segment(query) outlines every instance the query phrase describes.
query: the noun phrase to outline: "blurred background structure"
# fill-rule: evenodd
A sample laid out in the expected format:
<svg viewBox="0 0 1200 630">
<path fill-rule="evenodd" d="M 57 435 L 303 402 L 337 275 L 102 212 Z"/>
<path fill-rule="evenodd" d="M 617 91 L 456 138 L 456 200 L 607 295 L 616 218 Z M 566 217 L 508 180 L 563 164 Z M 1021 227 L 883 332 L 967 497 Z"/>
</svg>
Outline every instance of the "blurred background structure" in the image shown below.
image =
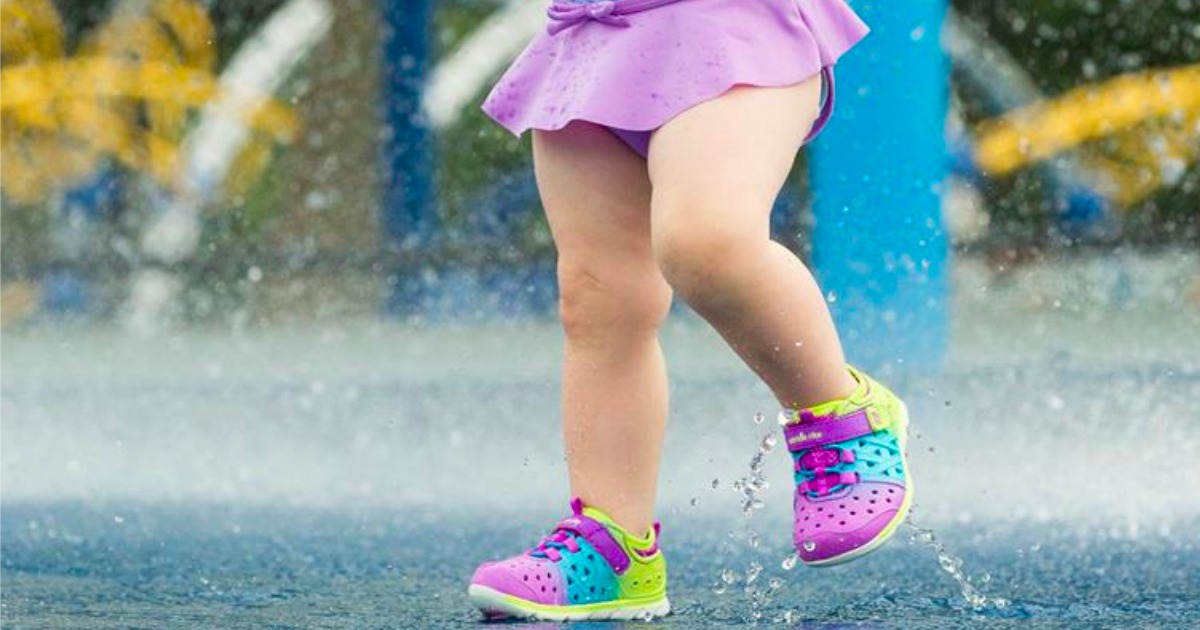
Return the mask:
<svg viewBox="0 0 1200 630">
<path fill-rule="evenodd" d="M 543 20 L 537 2 L 271 1 L 139 0 L 57 4 L 49 0 L 3 1 L 3 279 L 5 324 L 64 315 L 120 320 L 137 331 L 190 322 L 258 323 L 356 313 L 441 319 L 548 313 L 553 304 L 552 249 L 538 209 L 527 148 L 487 122 L 476 109 L 494 78 Z M 1119 249 L 1196 248 L 1200 74 L 1195 12 L 1188 2 L 957 2 L 940 28 L 947 6 L 933 1 L 901 18 L 869 1 L 858 4 L 876 34 L 842 64 L 839 116 L 816 151 L 814 188 L 804 159 L 780 205 L 776 232 L 815 261 L 833 296 L 847 293 L 842 319 L 898 310 L 869 305 L 896 282 L 860 282 L 864 263 L 838 246 L 837 214 L 845 208 L 891 245 L 874 269 L 919 259 L 897 235 L 930 242 L 929 273 L 944 277 L 943 240 L 959 255 L 1005 262 L 1006 271 L 1034 261 Z M 946 281 L 910 284 L 906 291 L 946 293 Z M 924 190 L 911 198 L 902 182 L 872 185 L 890 173 Z M 946 158 L 938 133 L 949 102 Z M 895 170 L 923 159 L 922 174 Z M 901 64 L 909 74 L 889 87 Z M 903 144 L 907 161 L 892 154 Z M 931 226 L 904 233 L 915 222 Z"/>
<path fill-rule="evenodd" d="M 0 0 L 0 375 L 0 573 L 5 581 L 0 621 L 18 627 L 252 627 L 428 627 L 474 623 L 458 596 L 477 554 L 511 553 L 556 516 L 566 492 L 557 425 L 559 338 L 555 322 L 554 251 L 537 200 L 528 145 L 485 119 L 478 106 L 496 77 L 544 22 L 543 0 Z M 896 546 L 828 578 L 783 579 L 789 592 L 759 590 L 786 552 L 786 458 L 769 459 L 765 511 L 746 522 L 734 482 L 765 443 L 754 411 L 770 412 L 770 395 L 683 306 L 663 332 L 676 394 L 662 483 L 663 516 L 678 544 L 677 625 L 769 619 L 960 625 L 967 621 L 1198 625 L 1200 499 L 1200 11 L 1197 0 L 850 0 L 874 31 L 838 65 L 838 112 L 818 142 L 803 153 L 773 215 L 774 234 L 815 266 L 856 363 L 885 366 L 917 418 L 912 457 L 922 481 L 915 519 L 939 532 L 911 529 L 915 551 Z"/>
</svg>

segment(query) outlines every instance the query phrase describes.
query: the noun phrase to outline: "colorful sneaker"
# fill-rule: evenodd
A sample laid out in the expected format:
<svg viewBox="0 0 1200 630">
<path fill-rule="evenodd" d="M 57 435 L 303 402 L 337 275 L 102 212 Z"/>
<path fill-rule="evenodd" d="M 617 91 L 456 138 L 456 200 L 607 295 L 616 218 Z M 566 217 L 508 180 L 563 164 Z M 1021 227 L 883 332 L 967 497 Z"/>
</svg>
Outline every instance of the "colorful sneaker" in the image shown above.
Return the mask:
<svg viewBox="0 0 1200 630">
<path fill-rule="evenodd" d="M 780 417 L 789 449 L 793 453 L 796 487 L 794 502 L 794 544 L 801 560 L 809 566 L 829 566 L 847 562 L 875 550 L 888 540 L 906 517 L 912 501 L 912 484 L 905 456 L 908 419 L 905 404 L 889 390 L 853 368 L 848 368 L 860 385 L 850 397 L 804 410 L 785 410 Z"/>
<path fill-rule="evenodd" d="M 585 506 L 577 497 L 571 503 L 573 514 L 560 522 L 538 545 L 522 555 L 480 566 L 473 575 L 468 591 L 470 601 L 490 619 L 510 617 L 557 621 L 611 619 L 649 619 L 669 614 L 670 607 L 666 594 L 666 562 L 658 544 L 659 524 L 644 538 L 633 537 L 599 509 Z"/>
</svg>

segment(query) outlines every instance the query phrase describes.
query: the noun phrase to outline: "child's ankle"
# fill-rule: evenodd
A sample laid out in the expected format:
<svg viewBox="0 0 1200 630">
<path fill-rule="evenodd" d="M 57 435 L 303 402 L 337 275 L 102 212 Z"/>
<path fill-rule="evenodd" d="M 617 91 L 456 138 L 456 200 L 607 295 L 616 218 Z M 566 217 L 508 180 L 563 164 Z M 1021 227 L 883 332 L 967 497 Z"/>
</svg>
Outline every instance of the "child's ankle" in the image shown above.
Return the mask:
<svg viewBox="0 0 1200 630">
<path fill-rule="evenodd" d="M 848 367 L 844 372 L 845 382 L 838 388 L 841 394 L 825 395 L 805 400 L 798 400 L 784 406 L 785 410 L 793 412 L 806 411 L 816 416 L 822 416 L 836 413 L 839 408 L 858 393 L 865 385 L 853 369 Z"/>
</svg>

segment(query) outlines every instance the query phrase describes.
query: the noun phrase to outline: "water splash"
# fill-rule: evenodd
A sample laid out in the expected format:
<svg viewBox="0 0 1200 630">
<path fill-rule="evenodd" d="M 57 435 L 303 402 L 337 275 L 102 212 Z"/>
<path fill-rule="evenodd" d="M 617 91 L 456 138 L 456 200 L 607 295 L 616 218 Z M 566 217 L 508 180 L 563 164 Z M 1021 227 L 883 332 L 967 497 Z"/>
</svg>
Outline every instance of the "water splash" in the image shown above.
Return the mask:
<svg viewBox="0 0 1200 630">
<path fill-rule="evenodd" d="M 981 592 L 972 579 L 963 569 L 962 559 L 950 553 L 942 542 L 937 539 L 933 530 L 917 526 L 910 518 L 905 524 L 910 532 L 910 543 L 931 549 L 935 554 L 940 567 L 955 581 L 963 598 L 969 607 L 976 611 L 982 611 L 988 609 L 1002 610 L 1010 606 L 1010 601 L 1001 597 L 988 597 Z M 984 573 L 979 580 L 985 585 L 990 583 L 990 574 Z"/>
<path fill-rule="evenodd" d="M 763 570 L 763 566 L 757 561 L 752 561 L 749 566 L 745 574 L 745 583 L 747 592 L 750 592 L 752 586 Z"/>
<path fill-rule="evenodd" d="M 749 474 L 736 480 L 733 484 L 733 489 L 742 494 L 742 510 L 747 519 L 751 517 L 755 511 L 763 509 L 766 505 L 759 496 L 770 487 L 765 475 L 765 456 L 772 451 L 778 442 L 778 438 L 772 433 L 767 433 L 759 440 L 759 448 L 749 462 Z"/>
<path fill-rule="evenodd" d="M 746 519 L 742 536 L 746 545 L 754 552 L 761 553 L 759 549 L 759 534 L 752 526 L 750 520 L 756 512 L 766 508 L 761 495 L 770 487 L 765 472 L 765 457 L 779 445 L 779 438 L 774 432 L 763 434 L 758 443 L 758 448 L 748 463 L 748 474 L 734 481 L 731 487 L 740 494 L 742 512 Z M 749 597 L 751 604 L 747 621 L 756 623 L 762 620 L 776 594 L 786 586 L 786 582 L 776 575 L 763 580 L 764 564 L 757 560 L 751 560 L 744 572 L 728 568 L 722 571 L 717 582 L 713 586 L 713 592 L 719 595 L 727 593 L 731 587 L 741 586 L 742 593 Z M 782 561 L 783 570 L 789 570 L 795 566 L 798 558 L 793 554 Z M 755 424 L 761 424 L 760 413 L 755 418 Z M 732 531 L 730 536 L 736 536 Z"/>
<path fill-rule="evenodd" d="M 713 593 L 720 595 L 726 593 L 729 587 L 737 584 L 740 578 L 737 572 L 730 568 L 726 568 L 720 573 L 718 581 L 713 586 Z"/>
</svg>

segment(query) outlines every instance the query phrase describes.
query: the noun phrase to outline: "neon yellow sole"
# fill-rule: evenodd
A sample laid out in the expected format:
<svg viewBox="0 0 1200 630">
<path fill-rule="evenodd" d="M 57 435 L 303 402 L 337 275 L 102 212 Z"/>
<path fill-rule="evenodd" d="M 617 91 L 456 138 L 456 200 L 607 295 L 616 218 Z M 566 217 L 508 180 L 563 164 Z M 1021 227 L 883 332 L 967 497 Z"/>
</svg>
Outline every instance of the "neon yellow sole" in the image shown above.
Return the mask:
<svg viewBox="0 0 1200 630">
<path fill-rule="evenodd" d="M 667 615 L 670 611 L 670 604 L 666 596 L 646 599 L 623 599 L 592 604 L 564 606 L 538 604 L 479 585 L 471 585 L 468 590 L 468 596 L 472 604 L 486 615 L 492 616 L 553 621 L 613 620 L 649 620 Z"/>
</svg>

